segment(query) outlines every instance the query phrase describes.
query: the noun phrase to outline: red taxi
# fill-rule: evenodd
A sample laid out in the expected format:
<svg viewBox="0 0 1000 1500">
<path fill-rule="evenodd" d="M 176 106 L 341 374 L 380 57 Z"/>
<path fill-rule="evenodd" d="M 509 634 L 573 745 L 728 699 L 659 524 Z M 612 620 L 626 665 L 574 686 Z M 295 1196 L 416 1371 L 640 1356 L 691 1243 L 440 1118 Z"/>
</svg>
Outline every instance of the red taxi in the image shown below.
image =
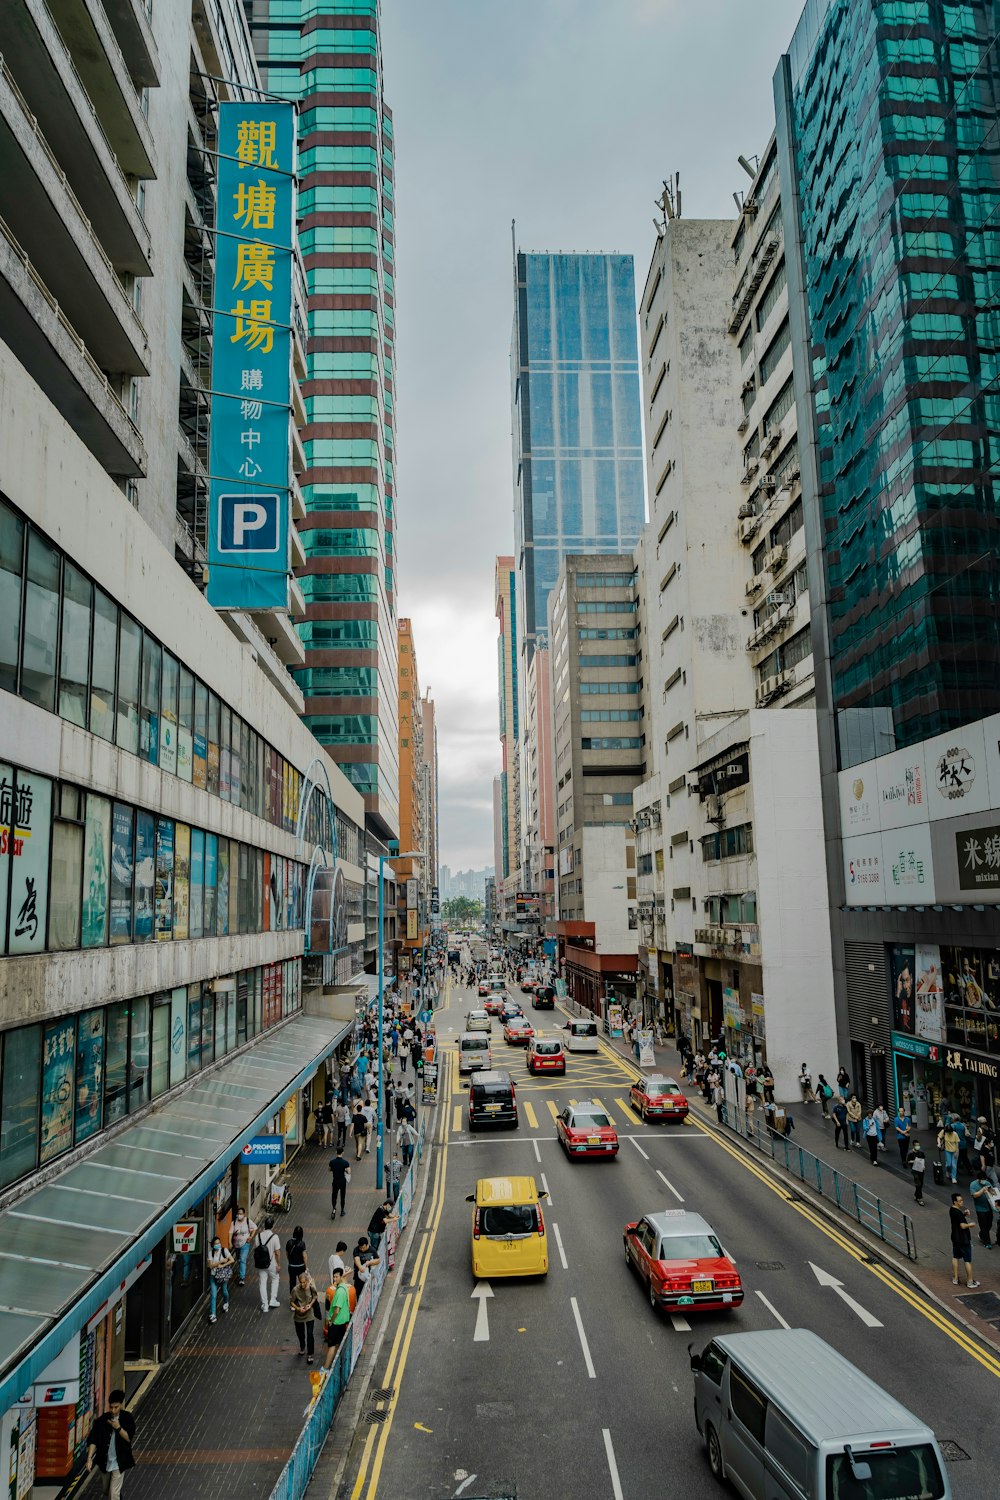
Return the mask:
<svg viewBox="0 0 1000 1500">
<path fill-rule="evenodd" d="M 490 1016 L 501 1016 L 503 1013 L 504 1002 L 507 997 L 503 994 L 492 993 L 487 995 L 484 1004 L 484 1008 Z"/>
<path fill-rule="evenodd" d="M 644 1120 L 655 1119 L 671 1119 L 684 1121 L 689 1112 L 689 1102 L 676 1081 L 668 1076 L 650 1073 L 642 1075 L 630 1086 L 629 1102 Z"/>
<path fill-rule="evenodd" d="M 505 1020 L 503 1029 L 506 1042 L 512 1045 L 522 1045 L 527 1046 L 534 1036 L 533 1028 L 523 1015 L 512 1015 Z"/>
<path fill-rule="evenodd" d="M 646 1286 L 652 1307 L 683 1308 L 697 1310 L 730 1310 L 742 1304 L 744 1295 L 741 1279 L 734 1260 L 723 1247 L 709 1224 L 702 1216 L 682 1208 L 649 1214 L 625 1227 L 624 1242 L 626 1263 L 635 1269 Z"/>
<path fill-rule="evenodd" d="M 525 975 L 520 982 L 520 989 L 522 993 L 529 994 L 533 992 L 537 981 L 529 975 Z"/>
<path fill-rule="evenodd" d="M 566 1070 L 565 1052 L 560 1041 L 553 1038 L 535 1035 L 529 1043 L 526 1058 L 527 1069 L 530 1073 L 549 1072 L 565 1074 Z"/>
<path fill-rule="evenodd" d="M 567 1106 L 556 1118 L 557 1136 L 569 1157 L 615 1157 L 619 1149 L 619 1139 L 608 1115 L 597 1105 L 580 1104 Z"/>
<path fill-rule="evenodd" d="M 491 992 L 491 987 L 485 979 L 480 979 L 478 983 L 477 993 L 480 997 L 489 995 Z"/>
</svg>

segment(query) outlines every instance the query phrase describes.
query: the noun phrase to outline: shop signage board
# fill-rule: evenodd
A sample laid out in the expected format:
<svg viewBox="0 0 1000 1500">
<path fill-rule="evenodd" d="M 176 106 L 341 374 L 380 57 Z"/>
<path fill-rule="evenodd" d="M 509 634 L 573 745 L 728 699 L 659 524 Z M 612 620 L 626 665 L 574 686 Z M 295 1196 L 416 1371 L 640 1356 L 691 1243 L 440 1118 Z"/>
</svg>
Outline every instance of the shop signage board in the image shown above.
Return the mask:
<svg viewBox="0 0 1000 1500">
<path fill-rule="evenodd" d="M 197 1253 L 199 1246 L 200 1219 L 176 1223 L 172 1228 L 172 1247 L 175 1254 Z"/>
<path fill-rule="evenodd" d="M 294 106 L 271 100 L 222 103 L 219 108 L 216 264 L 210 444 L 209 601 L 215 608 L 287 609 L 288 600 L 289 544 L 289 428 L 291 373 L 292 260 L 295 149 Z"/>
<path fill-rule="evenodd" d="M 937 1060 L 937 1048 L 918 1038 L 893 1031 L 892 1036 L 893 1051 L 910 1056 L 927 1060 Z"/>
<path fill-rule="evenodd" d="M 284 1160 L 284 1136 L 269 1134 L 255 1137 L 243 1145 L 240 1157 L 245 1165 L 282 1165 Z"/>
<path fill-rule="evenodd" d="M 996 1061 L 961 1048 L 951 1047 L 944 1050 L 944 1064 L 951 1071 L 971 1074 L 996 1082 L 1000 1081 L 1000 1061 Z"/>
</svg>

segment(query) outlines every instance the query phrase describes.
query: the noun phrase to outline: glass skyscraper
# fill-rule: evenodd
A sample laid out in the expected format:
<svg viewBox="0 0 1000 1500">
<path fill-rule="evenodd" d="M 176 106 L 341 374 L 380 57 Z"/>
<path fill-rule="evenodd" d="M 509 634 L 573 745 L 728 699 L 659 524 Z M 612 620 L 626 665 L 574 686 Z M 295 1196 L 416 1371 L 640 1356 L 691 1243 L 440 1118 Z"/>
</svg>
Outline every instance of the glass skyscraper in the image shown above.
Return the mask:
<svg viewBox="0 0 1000 1500">
<path fill-rule="evenodd" d="M 1000 460 L 1000 62 L 996 5 L 985 0 L 809 0 L 774 83 L 788 246 L 799 250 L 790 269 L 792 335 L 802 350 L 796 394 L 800 414 L 808 404 L 816 439 L 818 504 L 812 539 L 824 573 L 826 650 L 840 765 L 845 767 L 1000 710 L 1000 527 L 996 467 Z"/>
<path fill-rule="evenodd" d="M 363 795 L 372 828 L 383 839 L 398 832 L 399 808 L 396 588 L 394 550 L 394 155 L 392 116 L 384 101 L 379 0 L 246 0 L 264 88 L 298 102 L 299 241 L 306 269 L 309 325 L 308 376 L 303 388 L 306 407 L 304 496 L 307 518 L 298 525 L 307 565 L 297 571 L 308 609 L 298 628 L 306 648 L 306 666 L 295 673 L 306 697 L 306 723 Z"/>
<path fill-rule="evenodd" d="M 528 658 L 547 631 L 547 601 L 564 556 L 571 553 L 617 553 L 631 551 L 644 525 L 644 468 L 633 259 L 625 255 L 528 254 L 515 253 L 515 312 L 511 358 L 518 604 L 522 653 Z"/>
</svg>

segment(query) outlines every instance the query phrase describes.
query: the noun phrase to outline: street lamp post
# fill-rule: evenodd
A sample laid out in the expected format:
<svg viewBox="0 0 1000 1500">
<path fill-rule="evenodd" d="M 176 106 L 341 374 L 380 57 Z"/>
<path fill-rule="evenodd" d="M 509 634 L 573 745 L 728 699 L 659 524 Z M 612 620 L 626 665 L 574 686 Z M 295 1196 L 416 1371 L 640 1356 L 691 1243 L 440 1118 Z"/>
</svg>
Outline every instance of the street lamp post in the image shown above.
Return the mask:
<svg viewBox="0 0 1000 1500">
<path fill-rule="evenodd" d="M 379 1191 L 383 1191 L 384 1177 L 384 1132 L 385 1110 L 384 1079 L 384 894 L 383 871 L 386 862 L 404 859 L 420 859 L 424 857 L 423 851 L 394 852 L 390 846 L 390 852 L 378 855 L 378 915 L 377 938 L 378 945 L 377 964 L 378 986 L 377 1021 L 377 1060 L 378 1064 L 376 1186 Z"/>
</svg>

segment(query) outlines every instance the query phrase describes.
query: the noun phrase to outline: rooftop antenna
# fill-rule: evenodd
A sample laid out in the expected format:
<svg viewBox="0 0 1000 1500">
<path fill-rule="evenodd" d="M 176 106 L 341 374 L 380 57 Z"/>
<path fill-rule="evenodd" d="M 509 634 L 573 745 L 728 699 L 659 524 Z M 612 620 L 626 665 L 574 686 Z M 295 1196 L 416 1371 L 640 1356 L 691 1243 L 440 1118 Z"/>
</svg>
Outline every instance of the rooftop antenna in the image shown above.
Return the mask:
<svg viewBox="0 0 1000 1500">
<path fill-rule="evenodd" d="M 662 181 L 662 193 L 655 205 L 662 211 L 665 226 L 666 222 L 681 217 L 681 195 L 679 181 L 679 173 L 675 173 L 672 179 L 666 179 Z"/>
<path fill-rule="evenodd" d="M 741 153 L 738 157 L 738 162 L 752 180 L 755 176 L 759 165 L 759 157 L 753 156 L 753 164 Z"/>
</svg>

